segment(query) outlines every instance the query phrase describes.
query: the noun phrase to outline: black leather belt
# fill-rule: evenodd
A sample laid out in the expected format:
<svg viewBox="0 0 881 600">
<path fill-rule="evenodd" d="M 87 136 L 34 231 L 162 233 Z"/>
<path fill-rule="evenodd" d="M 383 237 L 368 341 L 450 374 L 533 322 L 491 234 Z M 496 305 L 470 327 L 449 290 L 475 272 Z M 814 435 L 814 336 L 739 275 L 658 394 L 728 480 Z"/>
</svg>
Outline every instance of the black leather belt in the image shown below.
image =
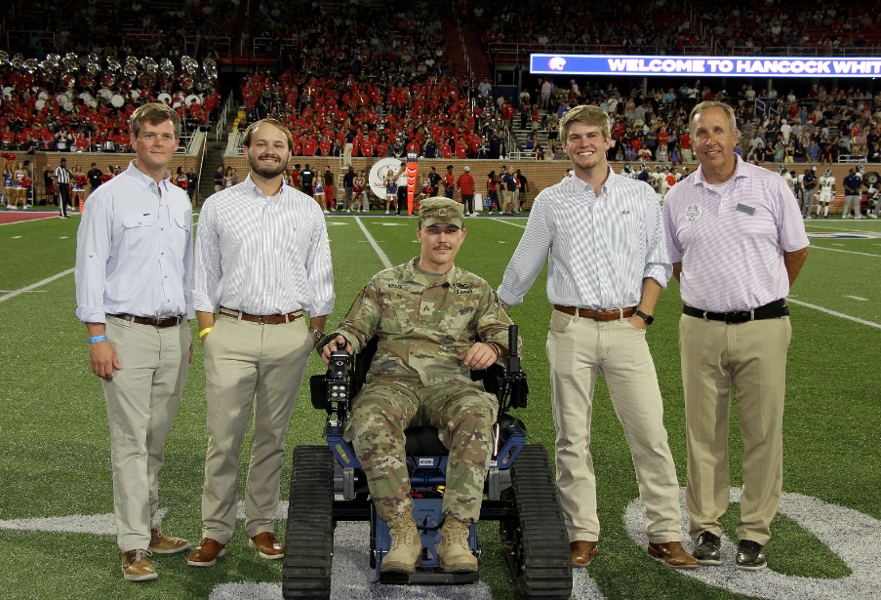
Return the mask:
<svg viewBox="0 0 881 600">
<path fill-rule="evenodd" d="M 730 324 L 736 324 L 753 321 L 777 318 L 789 315 L 789 308 L 786 306 L 784 298 L 748 311 L 740 311 L 724 313 L 719 313 L 704 311 L 688 305 L 684 305 L 683 310 L 683 314 L 693 317 L 715 321 L 720 321 Z"/>
<path fill-rule="evenodd" d="M 142 317 L 124 313 L 108 315 L 110 316 L 143 325 L 153 326 L 159 328 L 165 328 L 177 326 L 184 320 L 183 316 L 168 317 L 162 318 Z"/>
</svg>

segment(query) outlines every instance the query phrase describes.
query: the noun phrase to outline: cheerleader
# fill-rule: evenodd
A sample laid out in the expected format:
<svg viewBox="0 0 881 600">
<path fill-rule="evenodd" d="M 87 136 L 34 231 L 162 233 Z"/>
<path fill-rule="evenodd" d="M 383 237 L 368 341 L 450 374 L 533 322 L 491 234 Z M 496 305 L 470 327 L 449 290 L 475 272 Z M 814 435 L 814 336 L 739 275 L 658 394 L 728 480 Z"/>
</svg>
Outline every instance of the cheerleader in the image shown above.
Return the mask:
<svg viewBox="0 0 881 600">
<path fill-rule="evenodd" d="M 182 167 L 178 166 L 177 171 L 174 183 L 183 190 L 187 190 L 188 185 L 187 176 L 182 172 Z"/>
<path fill-rule="evenodd" d="M 393 169 L 389 169 L 386 173 L 385 179 L 383 180 L 383 184 L 386 188 L 386 209 L 385 214 L 389 215 L 389 208 L 392 203 L 399 213 L 399 208 L 397 205 L 397 180 L 398 174 L 403 170 L 402 166 L 396 174 Z"/>
<path fill-rule="evenodd" d="M 362 212 L 369 212 L 369 202 L 365 186 L 364 175 L 364 171 L 358 171 L 353 181 L 353 193 L 356 199 L 351 206 L 354 213 L 356 211 L 355 206 L 357 203 L 358 209 Z"/>
<path fill-rule="evenodd" d="M 313 191 L 313 196 L 316 201 L 318 201 L 324 214 L 330 214 L 327 209 L 324 185 L 324 178 L 319 169 L 319 171 L 316 175 Z"/>
<path fill-rule="evenodd" d="M 4 191 L 6 199 L 6 208 L 10 210 L 14 208 L 11 202 L 13 198 L 17 199 L 17 195 L 15 187 L 15 174 L 10 163 L 8 161 L 5 165 L 4 178 Z"/>
<path fill-rule="evenodd" d="M 71 200 L 74 210 L 78 210 L 81 200 L 84 201 L 85 186 L 87 181 L 87 177 L 83 174 L 81 165 L 77 165 L 74 170 L 74 171 L 71 183 Z"/>
<path fill-rule="evenodd" d="M 26 194 L 26 190 L 22 182 L 27 176 L 27 172 L 19 161 L 16 166 L 16 170 L 14 175 L 15 185 L 15 199 L 13 207 L 17 209 L 19 202 L 21 202 L 23 210 L 27 208 Z"/>
</svg>

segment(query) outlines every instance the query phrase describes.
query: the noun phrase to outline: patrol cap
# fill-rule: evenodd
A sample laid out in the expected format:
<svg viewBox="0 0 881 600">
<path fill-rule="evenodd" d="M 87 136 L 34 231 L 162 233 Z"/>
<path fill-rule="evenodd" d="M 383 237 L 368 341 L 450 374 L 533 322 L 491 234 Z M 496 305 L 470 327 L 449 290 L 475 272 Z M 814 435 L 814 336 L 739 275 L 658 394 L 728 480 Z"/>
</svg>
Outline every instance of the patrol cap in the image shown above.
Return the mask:
<svg viewBox="0 0 881 600">
<path fill-rule="evenodd" d="M 464 211 L 462 205 L 450 199 L 444 198 L 430 198 L 423 201 L 420 208 L 419 217 L 419 223 L 420 227 L 428 227 L 440 223 L 455 225 L 461 229 L 463 226 L 463 219 Z"/>
</svg>

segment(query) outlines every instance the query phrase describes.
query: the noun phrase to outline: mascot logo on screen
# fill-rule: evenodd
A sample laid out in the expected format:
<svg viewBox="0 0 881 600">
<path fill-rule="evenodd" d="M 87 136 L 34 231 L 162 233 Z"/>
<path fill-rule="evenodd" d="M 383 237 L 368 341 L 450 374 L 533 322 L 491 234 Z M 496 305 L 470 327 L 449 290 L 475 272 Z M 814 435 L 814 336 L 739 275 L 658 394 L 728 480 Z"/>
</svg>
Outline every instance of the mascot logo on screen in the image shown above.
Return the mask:
<svg viewBox="0 0 881 600">
<path fill-rule="evenodd" d="M 555 71 L 562 71 L 566 65 L 566 61 L 564 58 L 557 56 L 549 59 L 548 64 L 548 69 Z"/>
</svg>

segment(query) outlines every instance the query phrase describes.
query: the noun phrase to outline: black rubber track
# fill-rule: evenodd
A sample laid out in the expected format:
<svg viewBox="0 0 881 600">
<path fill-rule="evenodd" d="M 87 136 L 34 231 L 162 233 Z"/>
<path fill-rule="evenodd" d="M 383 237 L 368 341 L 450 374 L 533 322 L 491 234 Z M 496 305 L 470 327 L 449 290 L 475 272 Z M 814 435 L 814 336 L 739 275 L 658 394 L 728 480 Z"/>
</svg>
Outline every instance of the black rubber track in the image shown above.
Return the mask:
<svg viewBox="0 0 881 600">
<path fill-rule="evenodd" d="M 528 600 L 566 600 L 572 593 L 572 567 L 567 534 L 561 509 L 546 450 L 542 445 L 529 444 L 523 448 L 512 467 L 512 485 L 506 496 L 516 504 L 518 517 L 500 522 L 500 534 L 507 561 L 521 595 Z"/>
<path fill-rule="evenodd" d="M 283 597 L 287 600 L 301 599 L 326 600 L 330 598 L 333 543 L 333 524 L 332 520 L 334 493 L 333 484 L 333 456 L 328 446 L 300 446 L 294 449 L 283 570 Z"/>
</svg>

